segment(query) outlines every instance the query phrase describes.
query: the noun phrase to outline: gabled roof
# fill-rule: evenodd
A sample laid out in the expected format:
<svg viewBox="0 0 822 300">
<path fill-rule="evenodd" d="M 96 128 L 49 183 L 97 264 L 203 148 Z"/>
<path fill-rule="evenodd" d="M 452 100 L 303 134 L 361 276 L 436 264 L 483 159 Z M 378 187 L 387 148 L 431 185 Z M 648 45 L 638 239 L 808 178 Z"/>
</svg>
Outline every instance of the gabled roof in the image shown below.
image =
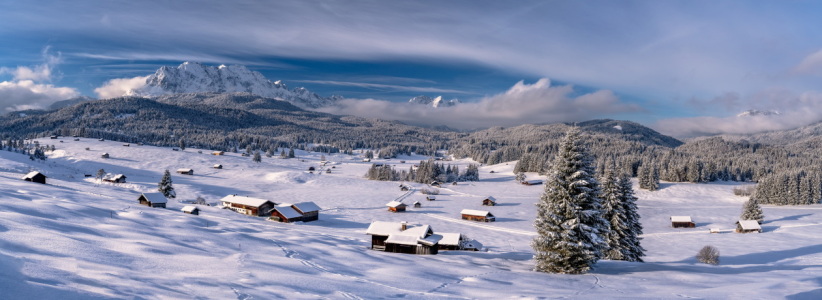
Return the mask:
<svg viewBox="0 0 822 300">
<path fill-rule="evenodd" d="M 317 211 L 322 210 L 319 206 L 312 202 L 308 201 L 309 202 L 302 202 L 293 204 L 293 207 L 297 209 L 299 212 L 303 213 Z"/>
<path fill-rule="evenodd" d="M 180 210 L 183 212 L 190 213 L 194 211 L 199 209 L 195 206 L 185 206 Z"/>
<path fill-rule="evenodd" d="M 103 178 L 103 180 L 115 180 L 115 181 L 121 178 L 126 178 L 126 176 L 122 174 L 115 174 L 107 173 Z"/>
<path fill-rule="evenodd" d="M 443 236 L 433 234 L 433 231 L 429 225 L 423 225 L 409 228 L 404 231 L 400 231 L 389 234 L 389 235 L 385 242 L 388 243 L 410 245 L 417 245 L 419 242 L 430 246 L 436 244 Z"/>
<path fill-rule="evenodd" d="M 399 244 L 408 245 L 417 245 L 418 243 L 419 238 L 417 236 L 401 233 L 390 234 L 389 236 L 385 241 L 385 243 Z"/>
<path fill-rule="evenodd" d="M 401 232 L 402 223 L 398 222 L 374 221 L 369 226 L 366 232 L 366 234 L 372 235 L 387 236 L 391 235 L 393 233 L 397 233 Z"/>
<path fill-rule="evenodd" d="M 761 230 L 761 226 L 759 225 L 758 221 L 754 220 L 740 220 L 737 222 L 743 230 Z"/>
<path fill-rule="evenodd" d="M 435 245 L 442 240 L 442 236 L 437 234 L 433 234 L 423 239 L 419 239 L 418 242 L 426 245 L 431 246 Z"/>
<path fill-rule="evenodd" d="M 153 192 L 149 193 L 143 193 L 141 194 L 145 199 L 151 203 L 167 203 L 168 201 L 167 199 L 162 193 L 158 192 Z"/>
<path fill-rule="evenodd" d="M 263 199 L 243 196 L 232 195 L 228 195 L 221 199 L 220 202 L 225 202 L 239 204 L 248 206 L 259 207 L 263 205 L 267 202 L 271 202 L 273 204 L 271 201 Z"/>
<path fill-rule="evenodd" d="M 289 205 L 287 206 L 281 205 L 276 207 L 273 209 L 277 211 L 286 218 L 289 219 L 299 218 L 302 217 L 302 214 L 298 212 L 293 208 Z"/>
<path fill-rule="evenodd" d="M 426 199 L 434 199 L 435 201 L 436 197 L 435 195 L 428 195 L 427 194 Z"/>
<path fill-rule="evenodd" d="M 442 236 L 442 238 L 439 243 L 439 244 L 443 245 L 454 246 L 459 246 L 461 241 L 462 237 L 461 233 L 438 233 L 438 235 Z"/>
<path fill-rule="evenodd" d="M 494 217 L 492 216 L 494 215 L 487 211 L 476 210 L 470 209 L 463 209 L 461 212 L 461 214 L 476 216 L 490 217 Z"/>
<path fill-rule="evenodd" d="M 489 200 L 496 203 L 497 200 L 492 196 L 487 196 L 489 197 L 484 198 L 484 200 Z"/>
<path fill-rule="evenodd" d="M 176 170 L 178 171 L 176 172 L 189 172 L 193 170 L 189 168 L 181 168 Z"/>
<path fill-rule="evenodd" d="M 388 203 L 387 202 L 386 206 L 395 208 L 398 207 L 403 206 L 407 206 L 407 205 L 401 202 L 397 201 L 392 201 Z"/>
<path fill-rule="evenodd" d="M 479 242 L 475 240 L 468 240 L 470 241 L 465 241 L 462 246 L 463 246 L 463 249 L 474 249 L 481 250 L 483 247 L 483 245 Z"/>
<path fill-rule="evenodd" d="M 31 172 L 30 172 L 23 177 L 21 178 L 24 179 L 30 179 L 39 174 L 44 176 L 46 175 L 44 175 L 38 171 L 33 171 Z"/>
<path fill-rule="evenodd" d="M 674 222 L 692 222 L 691 217 L 689 216 L 671 216 L 671 221 Z"/>
</svg>

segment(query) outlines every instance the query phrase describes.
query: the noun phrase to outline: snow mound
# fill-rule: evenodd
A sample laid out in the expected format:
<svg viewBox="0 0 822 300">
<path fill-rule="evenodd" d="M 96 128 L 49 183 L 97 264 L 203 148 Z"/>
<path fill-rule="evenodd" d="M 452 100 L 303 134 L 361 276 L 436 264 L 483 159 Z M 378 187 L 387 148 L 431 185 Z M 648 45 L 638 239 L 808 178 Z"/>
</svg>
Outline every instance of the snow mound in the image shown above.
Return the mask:
<svg viewBox="0 0 822 300">
<path fill-rule="evenodd" d="M 301 184 L 307 182 L 309 178 L 308 174 L 301 172 L 289 171 L 281 172 L 269 173 L 264 176 L 265 180 L 268 181 L 280 183 L 299 183 Z"/>
</svg>

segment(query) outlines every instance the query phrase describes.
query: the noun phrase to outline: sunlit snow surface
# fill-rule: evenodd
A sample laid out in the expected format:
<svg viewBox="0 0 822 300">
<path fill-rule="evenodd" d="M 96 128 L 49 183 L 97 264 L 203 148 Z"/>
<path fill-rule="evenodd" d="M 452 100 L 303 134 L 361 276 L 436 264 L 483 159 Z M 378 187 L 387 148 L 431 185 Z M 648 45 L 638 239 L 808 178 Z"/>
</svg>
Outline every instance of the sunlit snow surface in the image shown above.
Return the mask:
<svg viewBox="0 0 822 300">
<path fill-rule="evenodd" d="M 764 206 L 766 218 L 761 234 L 731 234 L 745 198 L 732 195 L 733 184 L 663 184 L 658 192 L 637 191 L 645 234 L 642 244 L 647 250 L 646 263 L 602 261 L 587 275 L 558 275 L 533 272 L 530 245 L 535 206 L 543 187 L 514 184 L 513 163 L 480 167 L 481 182 L 444 185 L 436 201 L 425 201 L 417 183 L 409 194 L 400 190 L 398 182 L 369 181 L 362 178 L 370 164 L 346 155 L 325 155 L 333 171 L 308 173 L 308 166 L 323 170 L 319 162 L 320 154 L 297 151 L 297 159 L 264 158 L 261 164 L 234 153 L 214 157 L 209 149 L 183 151 L 82 138 L 80 142 L 66 137 L 60 141 L 44 139 L 40 143 L 57 145 L 58 150 L 45 162 L 33 162 L 23 155 L 0 150 L 0 299 L 184 298 L 223 299 L 324 298 L 538 298 L 607 299 L 612 298 L 819 299 L 822 295 L 822 205 L 794 207 Z M 183 214 L 180 209 L 187 204 L 171 200 L 167 209 L 142 207 L 135 202 L 140 192 L 154 191 L 165 169 L 193 168 L 195 176 L 172 174 L 178 200 L 193 200 L 199 196 L 214 204 L 228 193 L 268 199 L 278 203 L 312 201 L 322 208 L 319 222 L 284 224 L 242 215 L 215 207 L 200 206 L 200 216 Z M 489 247 L 487 252 L 442 251 L 439 255 L 423 256 L 369 251 L 370 239 L 364 232 L 372 220 L 430 224 L 436 232 L 461 232 Z M 498 219 L 491 224 L 460 221 L 458 212 L 464 209 L 490 210 Z M 720 266 L 698 264 L 693 256 L 705 245 L 714 245 L 721 251 Z M 99 169 L 128 176 L 128 184 L 101 184 L 83 174 L 95 174 Z M 409 204 L 420 200 L 422 208 L 409 207 L 406 213 L 389 213 L 384 204 L 397 198 Z M 672 229 L 668 220 L 671 215 L 691 216 L 698 226 L 693 229 Z M 47 186 L 19 180 L 32 168 L 49 176 Z M 403 157 L 382 162 L 406 169 L 424 157 Z M 491 194 L 500 203 L 493 207 L 481 207 L 481 200 Z M 723 228 L 723 233 L 709 234 L 709 228 Z M 224 170 L 212 169 L 213 164 L 223 164 Z M 458 161 L 462 171 L 470 161 Z M 530 172 L 527 179 L 541 178 Z M 106 151 L 112 158 L 99 158 Z"/>
</svg>

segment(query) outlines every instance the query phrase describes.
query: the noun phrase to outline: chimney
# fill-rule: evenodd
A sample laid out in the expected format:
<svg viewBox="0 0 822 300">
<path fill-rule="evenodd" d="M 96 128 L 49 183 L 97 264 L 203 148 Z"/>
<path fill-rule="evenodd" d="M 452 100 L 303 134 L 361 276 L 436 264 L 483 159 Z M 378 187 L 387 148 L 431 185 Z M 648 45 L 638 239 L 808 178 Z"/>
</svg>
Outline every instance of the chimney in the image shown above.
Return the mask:
<svg viewBox="0 0 822 300">
<path fill-rule="evenodd" d="M 405 231 L 407 228 L 407 222 L 403 221 L 402 223 L 401 221 L 401 231 Z"/>
</svg>

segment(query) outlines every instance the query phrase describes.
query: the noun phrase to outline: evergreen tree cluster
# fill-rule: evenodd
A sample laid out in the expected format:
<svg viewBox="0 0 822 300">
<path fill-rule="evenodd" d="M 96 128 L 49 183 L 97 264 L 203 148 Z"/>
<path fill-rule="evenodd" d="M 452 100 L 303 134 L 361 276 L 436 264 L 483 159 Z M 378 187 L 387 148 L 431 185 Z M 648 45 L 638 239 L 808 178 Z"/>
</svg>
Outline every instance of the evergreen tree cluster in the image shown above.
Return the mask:
<svg viewBox="0 0 822 300">
<path fill-rule="evenodd" d="M 820 199 L 822 199 L 822 174 L 817 170 L 807 171 L 801 169 L 776 173 L 766 177 L 759 181 L 753 194 L 751 197 L 756 199 L 760 203 L 764 204 L 787 205 L 803 205 L 820 203 Z"/>
<path fill-rule="evenodd" d="M 660 181 L 658 169 L 651 163 L 641 165 L 638 170 L 637 175 L 639 186 L 640 188 L 649 190 L 654 191 L 659 189 L 659 181 Z"/>
<path fill-rule="evenodd" d="M 368 180 L 393 181 L 405 181 L 429 184 L 434 181 L 445 182 L 472 181 L 479 181 L 479 170 L 477 165 L 471 164 L 466 168 L 465 172 L 461 173 L 458 166 L 454 165 L 439 163 L 432 159 L 425 161 L 420 161 L 417 167 L 410 167 L 408 171 L 404 170 L 397 171 L 391 165 L 385 164 L 372 164 L 365 176 Z"/>
</svg>

